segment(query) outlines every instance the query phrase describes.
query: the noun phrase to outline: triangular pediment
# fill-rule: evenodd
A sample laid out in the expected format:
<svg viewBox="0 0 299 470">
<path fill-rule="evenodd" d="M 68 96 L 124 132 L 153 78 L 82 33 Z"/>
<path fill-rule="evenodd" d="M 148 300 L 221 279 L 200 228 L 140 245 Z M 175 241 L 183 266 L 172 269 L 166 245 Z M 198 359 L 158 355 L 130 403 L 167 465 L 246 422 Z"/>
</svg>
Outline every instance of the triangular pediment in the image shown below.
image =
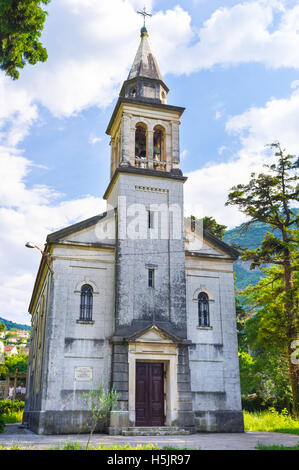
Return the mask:
<svg viewBox="0 0 299 470">
<path fill-rule="evenodd" d="M 229 258 L 238 259 L 238 252 L 227 244 L 222 241 L 218 239 L 213 235 L 205 230 L 203 230 L 201 226 L 197 224 L 193 230 L 190 225 L 190 219 L 185 219 L 184 236 L 185 234 L 185 250 L 188 252 L 193 252 L 199 255 L 212 257 L 223 258 Z"/>
<path fill-rule="evenodd" d="M 113 246 L 115 242 L 115 218 L 114 211 L 110 211 L 110 212 L 99 215 L 65 228 L 49 235 L 47 241 L 52 243 L 59 242 L 74 242 L 84 244 L 91 244 L 102 243 Z"/>
<path fill-rule="evenodd" d="M 152 326 L 141 332 L 137 333 L 128 339 L 129 343 L 131 341 L 137 342 L 148 343 L 168 343 L 172 344 L 176 342 L 174 336 L 169 333 L 165 331 L 163 331 L 156 325 L 152 325 Z"/>
</svg>

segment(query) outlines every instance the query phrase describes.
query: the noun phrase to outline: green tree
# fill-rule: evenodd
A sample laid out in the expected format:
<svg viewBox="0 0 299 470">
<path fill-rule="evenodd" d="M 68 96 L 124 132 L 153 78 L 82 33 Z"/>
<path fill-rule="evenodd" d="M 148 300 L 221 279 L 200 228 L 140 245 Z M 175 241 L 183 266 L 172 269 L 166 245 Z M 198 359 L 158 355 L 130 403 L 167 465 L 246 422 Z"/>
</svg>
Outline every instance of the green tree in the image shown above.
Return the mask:
<svg viewBox="0 0 299 470">
<path fill-rule="evenodd" d="M 96 428 L 101 421 L 106 421 L 109 413 L 112 409 L 116 407 L 118 399 L 120 395 L 113 389 L 110 391 L 106 390 L 104 384 L 102 379 L 98 389 L 94 389 L 91 387 L 89 391 L 82 394 L 83 399 L 91 413 L 90 432 L 86 448 L 87 451 L 89 444 L 90 440 Z"/>
<path fill-rule="evenodd" d="M 260 333 L 260 325 L 263 320 L 263 313 L 259 311 L 252 316 L 246 319 L 244 326 L 244 331 L 247 344 L 247 352 L 243 351 L 239 354 L 241 385 L 242 394 L 255 394 L 257 398 L 257 405 L 266 407 L 273 406 L 281 409 L 286 408 L 291 410 L 292 392 L 290 384 L 288 366 L 288 358 L 284 350 L 276 344 L 265 344 L 261 338 Z"/>
<path fill-rule="evenodd" d="M 217 223 L 215 219 L 212 217 L 205 216 L 202 220 L 203 222 L 203 228 L 218 238 L 218 239 L 222 239 L 224 237 L 227 226 L 223 225 Z"/>
<path fill-rule="evenodd" d="M 298 217 L 291 207 L 298 199 L 297 170 L 299 166 L 299 161 L 298 157 L 286 153 L 281 147 L 279 143 L 274 143 L 269 146 L 275 151 L 276 162 L 270 165 L 265 165 L 267 172 L 257 175 L 253 173 L 248 184 L 240 184 L 232 188 L 225 205 L 237 205 L 241 211 L 249 217 L 248 226 L 257 221 L 269 224 L 273 232 L 267 232 L 260 246 L 256 250 L 243 249 L 241 258 L 246 261 L 251 261 L 250 269 L 261 268 L 266 265 L 272 265 L 278 269 L 271 272 L 270 286 L 272 286 L 271 293 L 263 289 L 263 299 L 260 299 L 260 306 L 264 305 L 266 309 L 270 302 L 272 306 L 261 328 L 265 331 L 265 322 L 268 322 L 267 328 L 271 331 L 270 337 L 275 323 L 280 327 L 280 338 L 282 342 L 284 354 L 288 359 L 289 378 L 292 390 L 293 413 L 299 415 L 299 366 L 292 359 L 292 343 L 298 339 L 298 285 L 295 281 L 295 274 L 298 269 L 298 223 Z M 258 290 L 260 286 L 251 289 Z M 277 301 L 279 295 L 279 305 Z M 262 282 L 266 282 L 263 278 Z"/>
<path fill-rule="evenodd" d="M 17 368 L 19 373 L 25 374 L 27 372 L 28 356 L 25 355 L 20 353 L 20 354 L 10 356 L 5 359 L 5 364 L 4 364 L 7 370 L 10 374 L 14 374 Z"/>
<path fill-rule="evenodd" d="M 40 39 L 47 13 L 42 9 L 41 4 L 48 4 L 51 0 L 0 0 L 0 68 L 9 76 L 14 79 L 19 79 L 19 69 L 23 69 L 26 63 L 33 65 L 40 61 L 45 62 L 48 57 L 46 49 L 42 46 Z"/>
<path fill-rule="evenodd" d="M 222 239 L 225 234 L 226 227 L 227 226 L 218 224 L 214 218 L 206 216 L 201 219 L 197 219 L 195 216 L 191 215 L 191 225 L 199 224 L 201 227 L 201 223 L 203 229 L 206 230 L 213 235 L 219 239 Z"/>
<path fill-rule="evenodd" d="M 243 351 L 247 352 L 247 340 L 245 332 L 245 327 L 246 321 L 248 317 L 248 313 L 244 307 L 240 299 L 237 295 L 235 296 L 236 302 L 236 316 L 237 332 L 239 351 Z"/>
</svg>

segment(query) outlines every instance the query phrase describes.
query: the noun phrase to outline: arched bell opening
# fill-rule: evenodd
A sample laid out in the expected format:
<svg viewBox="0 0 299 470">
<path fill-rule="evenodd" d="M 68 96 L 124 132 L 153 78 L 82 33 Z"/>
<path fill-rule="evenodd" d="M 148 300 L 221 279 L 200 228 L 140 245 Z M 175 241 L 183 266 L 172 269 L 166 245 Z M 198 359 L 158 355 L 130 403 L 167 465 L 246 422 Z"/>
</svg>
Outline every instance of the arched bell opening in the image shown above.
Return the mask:
<svg viewBox="0 0 299 470">
<path fill-rule="evenodd" d="M 154 168 L 155 170 L 159 170 L 161 171 L 165 170 L 166 159 L 165 142 L 165 131 L 163 127 L 161 126 L 155 126 L 154 130 L 153 139 L 153 150 Z"/>
<path fill-rule="evenodd" d="M 136 126 L 135 133 L 135 166 L 139 168 L 148 168 L 147 145 L 147 129 L 146 125 L 142 123 L 138 123 Z"/>
</svg>

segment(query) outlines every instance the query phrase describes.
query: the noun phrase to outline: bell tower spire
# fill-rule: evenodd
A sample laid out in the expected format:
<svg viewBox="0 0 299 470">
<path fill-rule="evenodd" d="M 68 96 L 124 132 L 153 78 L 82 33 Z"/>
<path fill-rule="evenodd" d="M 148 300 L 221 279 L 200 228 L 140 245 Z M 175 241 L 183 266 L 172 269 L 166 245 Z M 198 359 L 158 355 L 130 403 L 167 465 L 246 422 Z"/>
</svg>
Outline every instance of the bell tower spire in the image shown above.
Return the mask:
<svg viewBox="0 0 299 470">
<path fill-rule="evenodd" d="M 127 78 L 124 82 L 120 92 L 119 97 L 106 132 L 111 138 L 111 183 L 119 170 L 129 168 L 143 172 L 154 171 L 157 178 L 160 174 L 175 176 L 183 176 L 179 167 L 180 160 L 179 141 L 179 132 L 180 118 L 185 108 L 174 106 L 167 104 L 167 95 L 169 90 L 165 83 L 155 58 L 151 50 L 148 39 L 149 35 L 145 25 L 141 29 L 141 40 L 134 61 Z M 144 11 L 139 13 L 145 16 L 151 16 Z"/>
<path fill-rule="evenodd" d="M 152 52 L 149 43 L 149 35 L 146 27 L 142 26 L 140 35 L 141 40 L 132 66 L 126 81 L 124 83 L 119 96 L 163 104 L 167 104 L 167 95 L 169 90 L 164 81 L 155 57 Z"/>
</svg>

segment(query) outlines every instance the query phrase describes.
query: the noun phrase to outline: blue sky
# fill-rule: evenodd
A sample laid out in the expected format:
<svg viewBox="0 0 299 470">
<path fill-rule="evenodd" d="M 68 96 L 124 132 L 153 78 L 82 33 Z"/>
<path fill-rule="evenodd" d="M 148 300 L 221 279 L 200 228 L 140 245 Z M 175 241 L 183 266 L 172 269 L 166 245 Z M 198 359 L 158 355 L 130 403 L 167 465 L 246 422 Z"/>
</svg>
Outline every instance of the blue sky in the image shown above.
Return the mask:
<svg viewBox="0 0 299 470">
<path fill-rule="evenodd" d="M 148 22 L 151 47 L 169 89 L 168 104 L 186 107 L 181 123 L 181 168 L 188 178 L 185 188 L 186 211 L 200 216 L 210 215 L 231 228 L 242 222 L 245 218 L 234 208 L 224 206 L 229 188 L 238 183 L 247 181 L 251 172 L 261 170 L 262 164 L 272 159 L 264 145 L 278 139 L 290 152 L 297 153 L 299 146 L 299 53 L 299 6 L 297 1 L 271 0 L 234 1 L 208 0 L 180 0 L 176 2 L 165 0 L 112 0 L 105 2 L 98 0 L 61 0 L 51 2 L 42 40 L 48 51 L 48 62 L 21 70 L 21 80 L 13 81 L 0 72 L 0 240 L 0 316 L 27 323 L 31 321 L 27 311 L 40 254 L 24 249 L 24 243 L 30 239 L 42 246 L 48 233 L 106 210 L 102 198 L 109 181 L 109 165 L 110 155 L 109 138 L 105 133 L 122 83 L 126 78 L 137 50 L 142 19 L 135 13 L 145 5 L 154 15 Z"/>
</svg>

